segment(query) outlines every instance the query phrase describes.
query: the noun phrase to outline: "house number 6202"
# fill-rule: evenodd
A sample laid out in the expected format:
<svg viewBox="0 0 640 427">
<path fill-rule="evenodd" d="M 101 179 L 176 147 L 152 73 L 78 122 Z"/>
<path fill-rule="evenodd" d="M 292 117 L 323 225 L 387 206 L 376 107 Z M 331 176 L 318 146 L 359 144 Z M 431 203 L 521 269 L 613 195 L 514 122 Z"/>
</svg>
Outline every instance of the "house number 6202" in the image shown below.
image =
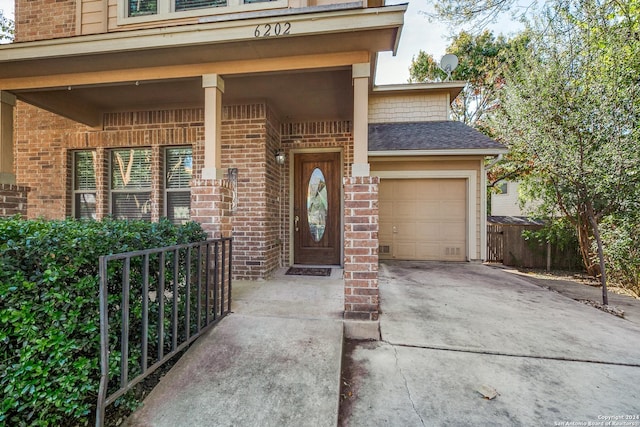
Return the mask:
<svg viewBox="0 0 640 427">
<path fill-rule="evenodd" d="M 255 38 L 262 37 L 267 37 L 289 35 L 291 28 L 291 23 L 287 22 L 281 23 L 280 22 L 273 24 L 264 24 L 256 26 L 254 33 Z"/>
</svg>

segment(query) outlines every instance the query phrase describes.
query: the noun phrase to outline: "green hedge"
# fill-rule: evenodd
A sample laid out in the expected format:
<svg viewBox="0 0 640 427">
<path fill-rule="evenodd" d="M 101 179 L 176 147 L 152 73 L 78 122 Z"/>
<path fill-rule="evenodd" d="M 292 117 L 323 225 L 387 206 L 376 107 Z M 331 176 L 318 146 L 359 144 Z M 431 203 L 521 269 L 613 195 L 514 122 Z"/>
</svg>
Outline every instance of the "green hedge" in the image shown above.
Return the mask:
<svg viewBox="0 0 640 427">
<path fill-rule="evenodd" d="M 60 221 L 11 219 L 0 219 L 0 396 L 0 425 L 72 425 L 87 424 L 93 416 L 100 376 L 99 361 L 99 339 L 98 259 L 101 255 L 205 240 L 206 236 L 198 224 L 191 223 L 178 227 L 165 220 L 157 222 L 105 220 L 101 222 L 68 220 Z"/>
</svg>

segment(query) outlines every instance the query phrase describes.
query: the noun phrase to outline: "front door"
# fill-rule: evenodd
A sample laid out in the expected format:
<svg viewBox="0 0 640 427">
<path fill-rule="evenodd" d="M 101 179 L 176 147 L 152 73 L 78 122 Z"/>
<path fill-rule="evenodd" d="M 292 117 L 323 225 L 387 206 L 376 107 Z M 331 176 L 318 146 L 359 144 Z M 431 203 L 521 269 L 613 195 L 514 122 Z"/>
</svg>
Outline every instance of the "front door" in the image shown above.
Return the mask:
<svg viewBox="0 0 640 427">
<path fill-rule="evenodd" d="M 340 244 L 341 240 L 340 227 L 341 222 L 340 207 L 341 193 L 340 152 L 327 152 L 325 153 L 301 153 L 294 156 L 294 263 L 299 264 L 332 265 L 340 265 Z"/>
</svg>

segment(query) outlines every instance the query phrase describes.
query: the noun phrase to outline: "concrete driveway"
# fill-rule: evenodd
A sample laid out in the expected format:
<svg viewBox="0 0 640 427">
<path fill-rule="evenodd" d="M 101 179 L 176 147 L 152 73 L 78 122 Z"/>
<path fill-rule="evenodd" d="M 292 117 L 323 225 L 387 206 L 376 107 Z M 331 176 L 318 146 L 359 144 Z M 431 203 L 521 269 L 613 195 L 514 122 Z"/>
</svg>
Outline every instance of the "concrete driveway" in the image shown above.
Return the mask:
<svg viewBox="0 0 640 427">
<path fill-rule="evenodd" d="M 403 426 L 438 425 L 503 425 L 507 426 L 614 425 L 640 426 L 640 326 L 532 284 L 519 277 L 498 269 L 476 264 L 385 262 L 380 268 L 381 320 L 382 342 L 358 343 L 351 353 L 352 389 L 354 397 L 341 424 L 354 426 L 375 425 Z M 494 390 L 498 395 L 492 399 L 484 398 Z"/>
</svg>

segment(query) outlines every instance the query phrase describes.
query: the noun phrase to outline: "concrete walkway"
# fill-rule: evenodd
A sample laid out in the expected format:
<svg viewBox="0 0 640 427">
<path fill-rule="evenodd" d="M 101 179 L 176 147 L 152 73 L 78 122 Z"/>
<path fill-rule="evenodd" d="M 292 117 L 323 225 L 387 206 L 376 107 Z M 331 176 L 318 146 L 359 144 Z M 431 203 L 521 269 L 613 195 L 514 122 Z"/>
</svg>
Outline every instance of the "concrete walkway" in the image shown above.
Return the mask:
<svg viewBox="0 0 640 427">
<path fill-rule="evenodd" d="M 381 342 L 359 343 L 350 355 L 354 398 L 350 403 L 349 413 L 341 425 L 358 426 L 519 426 L 612 425 L 640 426 L 640 325 L 611 315 L 530 283 L 516 275 L 478 264 L 386 262 L 381 265 Z M 496 395 L 492 400 L 484 397 L 495 389 Z"/>
<path fill-rule="evenodd" d="M 283 275 L 284 269 L 272 281 L 234 282 L 232 313 L 204 336 L 196 342 L 144 401 L 144 406 L 125 421 L 128 426 L 174 427 L 179 426 L 336 426 L 338 415 L 341 359 L 343 340 L 342 312 L 343 308 L 343 283 L 340 270 L 334 270 L 331 278 L 319 278 Z"/>
</svg>

